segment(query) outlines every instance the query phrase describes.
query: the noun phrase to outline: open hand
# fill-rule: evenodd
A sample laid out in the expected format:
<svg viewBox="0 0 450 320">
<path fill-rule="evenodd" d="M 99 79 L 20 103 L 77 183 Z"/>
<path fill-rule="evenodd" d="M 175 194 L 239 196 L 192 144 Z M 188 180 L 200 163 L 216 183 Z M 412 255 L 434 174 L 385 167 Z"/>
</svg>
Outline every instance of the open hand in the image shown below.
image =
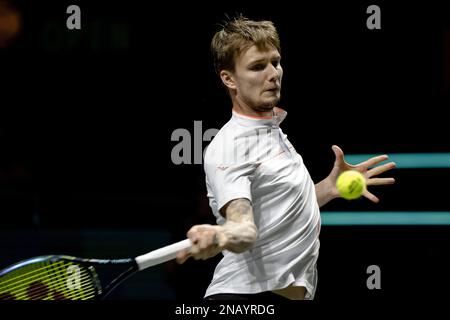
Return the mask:
<svg viewBox="0 0 450 320">
<path fill-rule="evenodd" d="M 386 155 L 375 156 L 369 159 L 356 165 L 349 164 L 344 159 L 344 154 L 341 148 L 333 144 L 332 149 L 336 157 L 333 169 L 328 177 L 332 181 L 334 195 L 339 196 L 339 193 L 336 187 L 336 180 L 341 173 L 348 170 L 356 170 L 363 174 L 366 180 L 367 187 L 375 185 L 390 185 L 395 183 L 395 178 L 382 178 L 376 177 L 379 175 L 396 167 L 396 163 L 391 162 L 377 166 L 376 165 L 390 158 Z M 380 199 L 366 189 L 363 193 L 363 196 L 373 202 L 378 203 Z"/>
</svg>

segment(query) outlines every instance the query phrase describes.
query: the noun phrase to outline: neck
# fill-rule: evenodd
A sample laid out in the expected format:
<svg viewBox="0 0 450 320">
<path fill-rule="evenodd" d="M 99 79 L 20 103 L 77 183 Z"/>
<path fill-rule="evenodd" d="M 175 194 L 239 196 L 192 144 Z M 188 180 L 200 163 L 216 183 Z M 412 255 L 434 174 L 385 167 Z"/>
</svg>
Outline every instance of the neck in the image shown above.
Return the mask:
<svg viewBox="0 0 450 320">
<path fill-rule="evenodd" d="M 237 100 L 238 99 L 233 99 L 233 110 L 238 113 L 244 115 L 254 117 L 272 117 L 274 113 L 273 107 L 269 107 L 262 109 L 264 110 L 259 110 L 251 107 L 244 103 Z"/>
</svg>

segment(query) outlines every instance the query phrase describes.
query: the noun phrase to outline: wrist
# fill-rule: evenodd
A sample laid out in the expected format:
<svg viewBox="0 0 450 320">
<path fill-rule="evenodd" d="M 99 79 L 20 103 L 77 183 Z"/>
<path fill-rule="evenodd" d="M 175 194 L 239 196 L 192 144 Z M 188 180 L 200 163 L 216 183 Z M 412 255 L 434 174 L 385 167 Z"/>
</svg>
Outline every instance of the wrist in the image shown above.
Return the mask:
<svg viewBox="0 0 450 320">
<path fill-rule="evenodd" d="M 218 225 L 214 226 L 216 232 L 216 236 L 215 241 L 218 246 L 222 249 L 226 249 L 226 247 L 228 243 L 228 239 L 226 235 L 226 226 L 222 225 Z"/>
<path fill-rule="evenodd" d="M 336 180 L 330 176 L 329 176 L 325 179 L 327 179 L 327 196 L 329 200 L 330 201 L 337 198 L 340 198 L 340 195 L 336 187 Z"/>
<path fill-rule="evenodd" d="M 320 208 L 321 207 L 330 201 L 336 198 L 340 197 L 336 187 L 335 186 L 335 182 L 331 175 L 330 175 L 323 180 L 317 184 L 315 186 L 316 195 L 318 204 Z"/>
</svg>

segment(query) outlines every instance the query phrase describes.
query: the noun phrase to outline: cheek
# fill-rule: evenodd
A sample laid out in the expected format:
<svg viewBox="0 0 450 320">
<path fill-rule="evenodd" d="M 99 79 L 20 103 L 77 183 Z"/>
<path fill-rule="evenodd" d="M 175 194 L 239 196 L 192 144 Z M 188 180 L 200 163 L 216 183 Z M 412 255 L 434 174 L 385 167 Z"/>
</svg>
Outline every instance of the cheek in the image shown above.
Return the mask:
<svg viewBox="0 0 450 320">
<path fill-rule="evenodd" d="M 280 79 L 281 81 L 283 74 L 283 70 L 280 66 L 278 71 Z"/>
<path fill-rule="evenodd" d="M 256 78 L 249 82 L 249 84 L 250 90 L 255 91 L 260 91 L 262 88 L 264 84 L 264 80 L 263 80 Z"/>
<path fill-rule="evenodd" d="M 254 76 L 252 77 L 247 77 L 244 79 L 242 79 L 241 86 L 242 90 L 245 91 L 244 94 L 248 94 L 255 91 L 259 90 L 263 83 L 264 83 L 263 80 L 259 79 L 262 77 L 258 77 Z"/>
</svg>

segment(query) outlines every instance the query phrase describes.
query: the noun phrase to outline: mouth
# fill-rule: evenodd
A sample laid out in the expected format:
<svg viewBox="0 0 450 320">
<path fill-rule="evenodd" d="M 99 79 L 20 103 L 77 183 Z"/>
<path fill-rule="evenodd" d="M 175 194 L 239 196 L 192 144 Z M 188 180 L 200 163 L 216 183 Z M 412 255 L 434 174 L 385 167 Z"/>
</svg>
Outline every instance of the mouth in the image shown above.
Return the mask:
<svg viewBox="0 0 450 320">
<path fill-rule="evenodd" d="M 265 91 L 272 92 L 278 92 L 280 89 L 280 87 L 274 87 L 269 89 L 268 89 Z"/>
</svg>

